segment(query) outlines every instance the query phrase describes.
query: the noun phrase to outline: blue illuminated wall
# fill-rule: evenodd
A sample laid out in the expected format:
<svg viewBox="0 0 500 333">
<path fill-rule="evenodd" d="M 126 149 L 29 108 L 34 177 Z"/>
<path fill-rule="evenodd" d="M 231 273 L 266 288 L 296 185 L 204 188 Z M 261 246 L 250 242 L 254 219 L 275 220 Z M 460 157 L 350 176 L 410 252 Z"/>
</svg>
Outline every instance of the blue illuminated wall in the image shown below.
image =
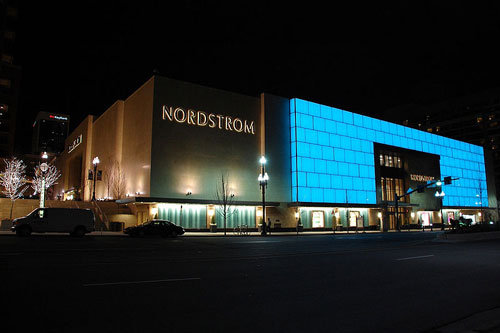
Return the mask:
<svg viewBox="0 0 500 333">
<path fill-rule="evenodd" d="M 449 176 L 461 178 L 443 188 L 446 194 L 443 201 L 443 206 L 478 206 L 481 194 L 484 207 L 488 204 L 483 148 L 478 146 L 361 115 L 299 99 L 290 99 L 292 186 L 292 200 L 300 202 L 376 204 L 376 198 L 374 142 L 429 153 L 440 155 L 440 163 L 441 177 Z"/>
</svg>

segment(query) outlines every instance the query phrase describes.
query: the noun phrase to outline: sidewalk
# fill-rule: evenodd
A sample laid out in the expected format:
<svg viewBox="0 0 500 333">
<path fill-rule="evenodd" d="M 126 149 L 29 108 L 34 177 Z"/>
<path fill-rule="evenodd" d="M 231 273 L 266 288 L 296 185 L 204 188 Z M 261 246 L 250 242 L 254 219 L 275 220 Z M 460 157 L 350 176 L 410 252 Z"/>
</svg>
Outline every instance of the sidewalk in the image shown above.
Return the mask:
<svg viewBox="0 0 500 333">
<path fill-rule="evenodd" d="M 251 237 L 261 236 L 260 232 L 255 231 L 253 232 L 249 232 L 248 235 L 237 235 L 232 231 L 227 231 L 225 236 L 223 231 L 214 232 L 204 231 L 188 231 L 181 237 L 222 237 L 226 236 L 237 237 Z M 95 231 L 86 235 L 97 236 L 118 236 L 127 237 L 129 236 L 120 231 Z M 333 231 L 306 231 L 298 233 L 299 236 L 318 235 L 333 235 Z M 297 235 L 296 231 L 273 231 L 269 234 L 268 232 L 267 236 L 290 236 Z M 348 233 L 345 231 L 336 231 L 334 235 L 363 235 L 362 231 L 357 233 L 352 231 Z M 0 236 L 15 236 L 15 233 L 10 231 L 2 230 L 0 232 Z M 64 235 L 64 233 L 53 233 L 50 232 L 42 234 L 46 235 Z M 365 234 L 376 234 L 381 233 L 378 231 L 366 231 Z"/>
<path fill-rule="evenodd" d="M 475 233 L 453 234 L 446 234 L 440 230 L 428 231 L 424 234 L 433 233 L 436 235 L 435 241 L 440 242 L 448 242 L 452 243 L 461 242 L 485 240 L 500 239 L 500 231 L 480 232 Z M 285 236 L 297 236 L 296 231 L 273 231 L 266 236 L 262 236 L 259 232 L 255 231 L 251 232 L 247 235 L 235 235 L 231 229 L 225 236 L 223 231 L 214 232 L 204 231 L 188 231 L 180 237 L 262 237 Z M 391 231 L 384 233 L 370 230 L 363 233 L 361 230 L 357 233 L 350 230 L 348 234 L 346 231 L 336 231 L 335 235 L 343 236 L 350 236 L 374 234 L 408 234 L 408 231 L 403 231 L 399 233 L 395 231 Z M 129 236 L 120 231 L 96 231 L 87 235 L 96 236 L 103 236 L 126 237 Z M 331 231 L 304 231 L 298 233 L 298 236 L 329 235 L 334 235 Z M 0 232 L 0 236 L 15 236 L 15 233 L 10 231 L 2 230 Z M 45 233 L 37 235 L 64 235 L 64 233 Z M 424 233 L 421 231 L 411 231 L 411 233 Z"/>
<path fill-rule="evenodd" d="M 490 231 L 486 232 L 464 233 L 450 234 L 444 233 L 439 235 L 437 240 L 445 242 L 455 242 L 476 241 L 483 240 L 500 239 L 500 231 Z"/>
</svg>

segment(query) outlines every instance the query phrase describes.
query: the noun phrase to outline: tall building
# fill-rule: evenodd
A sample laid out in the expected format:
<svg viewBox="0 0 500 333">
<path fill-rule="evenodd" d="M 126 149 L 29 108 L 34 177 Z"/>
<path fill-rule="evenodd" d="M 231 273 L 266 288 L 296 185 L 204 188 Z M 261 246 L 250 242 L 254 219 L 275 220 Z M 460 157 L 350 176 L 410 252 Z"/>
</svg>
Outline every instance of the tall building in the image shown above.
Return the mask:
<svg viewBox="0 0 500 333">
<path fill-rule="evenodd" d="M 409 106 L 396 108 L 387 112 L 385 118 L 427 132 L 441 135 L 485 147 L 485 158 L 493 160 L 496 188 L 500 189 L 500 88 L 496 88 L 485 91 L 427 106 Z"/>
<path fill-rule="evenodd" d="M 60 153 L 64 150 L 65 144 L 65 140 L 68 135 L 69 127 L 69 115 L 53 113 L 42 111 L 40 111 L 37 115 L 33 125 L 33 130 L 32 151 L 34 154 L 45 152 L 56 154 Z"/>
<path fill-rule="evenodd" d="M 8 156 L 12 154 L 14 149 L 14 140 L 16 120 L 16 115 L 18 108 L 18 104 L 20 89 L 21 67 L 16 65 L 14 61 L 14 53 L 16 34 L 16 26 L 18 18 L 18 13 L 15 1 L 0 0 L 0 156 Z"/>
<path fill-rule="evenodd" d="M 157 217 L 171 220 L 188 229 L 196 230 L 229 227 L 245 224 L 256 229 L 264 217 L 271 219 L 273 227 L 296 228 L 299 219 L 306 230 L 338 229 L 345 230 L 360 228 L 379 230 L 435 226 L 463 216 L 477 222 L 496 217 L 495 185 L 490 178 L 491 167 L 484 155 L 483 147 L 301 99 L 280 97 L 267 94 L 253 97 L 155 76 L 126 99 L 117 101 L 97 119 L 90 115 L 67 137 L 65 150 L 55 161 L 63 176 L 53 190 L 67 200 L 78 198 L 85 200 L 114 198 L 133 207 L 138 223 Z M 221 202 L 216 193 L 221 186 L 223 175 L 227 191 L 234 203 L 234 213 L 225 220 L 220 217 Z M 258 180 L 267 181 L 265 206 Z M 102 179 L 88 177 L 93 169 L 102 170 Z M 396 204 L 394 194 L 401 196 Z M 442 185 L 437 186 L 438 180 L 444 180 Z"/>
</svg>

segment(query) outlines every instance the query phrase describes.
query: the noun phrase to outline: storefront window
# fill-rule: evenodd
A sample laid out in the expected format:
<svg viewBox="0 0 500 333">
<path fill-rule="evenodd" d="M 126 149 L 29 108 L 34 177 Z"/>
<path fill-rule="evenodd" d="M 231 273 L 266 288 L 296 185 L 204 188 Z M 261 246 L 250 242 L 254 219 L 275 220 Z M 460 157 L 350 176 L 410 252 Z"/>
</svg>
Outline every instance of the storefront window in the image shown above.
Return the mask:
<svg viewBox="0 0 500 333">
<path fill-rule="evenodd" d="M 385 201 L 393 201 L 394 199 L 394 194 L 396 193 L 401 196 L 405 192 L 404 179 L 384 177 L 381 177 L 381 184 L 382 200 Z M 406 201 L 403 197 L 402 201 Z"/>
<path fill-rule="evenodd" d="M 313 211 L 312 214 L 312 227 L 315 228 L 324 228 L 324 212 L 322 211 Z"/>
<path fill-rule="evenodd" d="M 403 164 L 402 159 L 401 157 L 393 153 L 381 153 L 379 156 L 381 166 L 399 168 L 403 168 Z"/>
</svg>

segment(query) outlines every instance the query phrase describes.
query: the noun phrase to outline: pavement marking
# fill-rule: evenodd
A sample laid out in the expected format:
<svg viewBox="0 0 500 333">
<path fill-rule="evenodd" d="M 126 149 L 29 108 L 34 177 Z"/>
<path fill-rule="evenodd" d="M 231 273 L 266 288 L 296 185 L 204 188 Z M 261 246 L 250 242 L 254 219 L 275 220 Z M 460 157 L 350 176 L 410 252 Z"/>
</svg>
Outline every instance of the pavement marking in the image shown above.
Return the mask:
<svg viewBox="0 0 500 333">
<path fill-rule="evenodd" d="M 239 242 L 242 244 L 246 244 L 261 243 L 271 243 L 282 242 L 280 241 L 267 241 L 261 240 L 263 241 L 251 241 Z"/>
<path fill-rule="evenodd" d="M 83 284 L 84 287 L 101 286 L 114 285 L 135 284 L 153 283 L 168 282 L 188 281 L 197 280 L 201 280 L 201 278 L 181 278 L 177 279 L 173 279 L 153 280 L 136 281 L 118 282 L 99 283 L 89 284 Z"/>
<path fill-rule="evenodd" d="M 435 255 L 425 255 L 423 256 L 419 256 L 411 257 L 403 258 L 395 259 L 398 261 L 408 260 L 417 259 L 432 257 Z"/>
</svg>

